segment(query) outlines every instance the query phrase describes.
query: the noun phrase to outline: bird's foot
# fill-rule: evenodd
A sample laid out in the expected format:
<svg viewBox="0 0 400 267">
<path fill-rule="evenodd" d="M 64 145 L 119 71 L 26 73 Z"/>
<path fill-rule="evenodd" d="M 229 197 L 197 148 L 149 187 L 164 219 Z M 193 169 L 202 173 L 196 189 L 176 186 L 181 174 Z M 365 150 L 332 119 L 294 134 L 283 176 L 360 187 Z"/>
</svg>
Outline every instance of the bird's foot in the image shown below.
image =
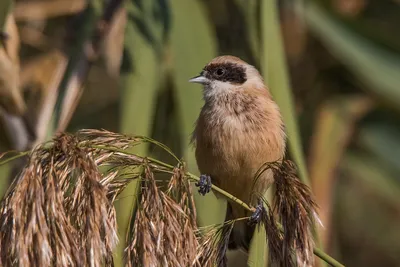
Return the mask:
<svg viewBox="0 0 400 267">
<path fill-rule="evenodd" d="M 258 224 L 261 220 L 263 216 L 266 212 L 266 210 L 262 203 L 263 202 L 259 202 L 259 203 L 256 207 L 254 213 L 250 216 L 249 220 L 249 224 L 254 225 L 254 224 Z"/>
<path fill-rule="evenodd" d="M 200 176 L 200 181 L 194 185 L 200 188 L 199 189 L 198 192 L 202 195 L 204 196 L 207 193 L 209 193 L 212 187 L 211 178 L 209 175 L 204 175 L 204 174 Z"/>
</svg>

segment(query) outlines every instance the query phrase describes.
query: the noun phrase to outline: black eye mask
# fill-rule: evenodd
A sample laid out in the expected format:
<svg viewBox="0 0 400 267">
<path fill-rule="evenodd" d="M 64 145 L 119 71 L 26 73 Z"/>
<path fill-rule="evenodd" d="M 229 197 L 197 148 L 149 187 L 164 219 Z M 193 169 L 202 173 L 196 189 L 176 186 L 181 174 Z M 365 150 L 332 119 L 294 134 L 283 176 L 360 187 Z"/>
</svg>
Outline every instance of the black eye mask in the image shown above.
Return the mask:
<svg viewBox="0 0 400 267">
<path fill-rule="evenodd" d="M 204 69 L 205 73 L 205 77 L 212 80 L 216 80 L 224 82 L 228 82 L 236 84 L 243 84 L 247 79 L 246 75 L 245 68 L 236 64 L 232 63 L 225 63 L 223 64 L 213 64 L 207 65 Z M 203 71 L 202 74 L 204 74 Z"/>
</svg>

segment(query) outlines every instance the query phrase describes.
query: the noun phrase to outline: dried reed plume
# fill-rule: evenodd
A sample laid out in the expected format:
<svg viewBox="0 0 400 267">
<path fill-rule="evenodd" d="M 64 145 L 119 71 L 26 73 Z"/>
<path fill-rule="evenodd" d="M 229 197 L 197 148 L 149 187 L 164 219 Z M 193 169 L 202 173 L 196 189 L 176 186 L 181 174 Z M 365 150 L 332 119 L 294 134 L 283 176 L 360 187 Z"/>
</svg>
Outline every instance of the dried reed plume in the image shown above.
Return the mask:
<svg viewBox="0 0 400 267">
<path fill-rule="evenodd" d="M 316 211 L 317 207 L 312 194 L 308 186 L 302 183 L 298 178 L 296 169 L 294 163 L 289 160 L 285 160 L 281 162 L 266 163 L 262 168 L 263 170 L 270 169 L 274 172 L 275 186 L 275 194 L 274 198 L 275 204 L 273 209 L 282 225 L 283 231 L 283 240 L 280 234 L 274 219 L 265 215 L 263 220 L 266 228 L 271 260 L 279 263 L 279 266 L 297 266 L 293 260 L 293 253 L 295 254 L 298 266 L 313 266 L 313 253 L 314 245 L 312 231 L 314 224 L 314 219 L 318 218 Z"/>
<path fill-rule="evenodd" d="M 267 243 L 269 251 L 268 255 L 269 259 L 269 262 L 274 262 L 281 263 L 284 256 L 283 255 L 283 234 L 280 230 L 277 223 L 272 210 L 267 201 L 263 199 L 263 201 L 268 210 L 268 212 L 263 205 L 260 217 L 261 217 L 261 221 L 265 229 L 266 234 L 267 238 Z M 257 225 L 258 227 L 261 225 Z"/>
<path fill-rule="evenodd" d="M 113 179 L 114 191 L 118 190 L 117 180 L 124 185 L 124 180 L 131 180 L 128 178 L 141 178 L 141 189 L 139 202 L 129 239 L 129 244 L 126 250 L 127 266 L 164 266 L 169 264 L 173 266 L 199 266 L 196 258 L 198 245 L 198 241 L 195 234 L 197 228 L 195 206 L 188 177 L 186 176 L 183 164 L 173 154 L 167 147 L 155 141 L 145 137 L 137 137 L 133 138 L 104 131 L 81 131 L 80 136 L 85 136 L 86 140 L 85 145 L 94 149 L 96 153 L 104 153 L 104 150 L 111 153 L 102 165 L 108 165 L 113 167 L 109 170 L 110 176 L 119 169 L 119 179 Z M 155 144 L 165 150 L 177 160 L 178 167 L 166 167 L 159 164 L 156 160 L 144 158 L 127 152 L 127 148 L 144 142 L 149 142 Z M 158 188 L 154 175 L 157 171 L 172 174 L 165 193 Z"/>
<path fill-rule="evenodd" d="M 128 261 L 126 266 L 200 266 L 196 260 L 196 255 L 198 244 L 195 234 L 196 225 L 194 220 L 196 218 L 185 213 L 188 209 L 186 201 L 192 202 L 191 197 L 187 198 L 188 191 L 183 192 L 180 203 L 178 203 L 169 195 L 163 192 L 158 188 L 152 170 L 148 164 L 144 169 L 140 204 L 136 214 L 128 248 L 126 249 Z M 178 170 L 171 181 L 169 192 L 175 191 L 173 185 L 179 185 L 181 178 Z M 180 186 L 180 190 L 184 191 L 186 186 Z"/>
<path fill-rule="evenodd" d="M 113 203 L 128 183 L 135 179 L 140 179 L 141 189 L 138 198 L 139 203 L 131 226 L 126 254 L 127 266 L 216 266 L 225 266 L 226 260 L 225 255 L 233 225 L 237 220 L 199 230 L 196 223 L 196 212 L 190 182 L 199 178 L 185 171 L 183 163 L 165 146 L 149 138 L 137 136 L 133 137 L 101 130 L 81 130 L 76 135 L 60 134 L 51 141 L 37 147 L 28 153 L 21 153 L 16 156 L 28 155 L 28 163 L 11 185 L 0 205 L 0 266 L 113 266 L 112 251 L 118 240 L 116 232 L 116 217 Z M 312 264 L 312 255 L 313 245 L 311 231 L 316 206 L 311 196 L 310 190 L 297 179 L 293 165 L 289 160 L 282 163 L 265 164 L 264 169 L 271 168 L 275 175 L 276 186 L 275 205 L 272 210 L 263 208 L 259 216 L 266 231 L 271 260 L 282 266 L 294 266 L 292 255 L 295 251 L 299 263 L 308 265 Z M 150 142 L 165 150 L 177 161 L 177 165 L 173 166 L 151 158 L 142 157 L 128 151 L 127 149 L 145 142 Z M 164 193 L 158 186 L 155 177 L 156 173 L 166 173 L 172 175 Z M 213 185 L 213 188 L 250 211 L 257 210 Z M 283 226 L 283 234 L 273 213 L 276 212 Z"/>
<path fill-rule="evenodd" d="M 200 240 L 200 245 L 197 257 L 201 263 L 201 266 L 216 266 L 220 267 L 227 266 L 226 253 L 228 246 L 229 240 L 234 224 L 238 220 L 230 220 L 221 225 L 214 225 L 206 227 L 198 231 L 198 235 Z"/>
<path fill-rule="evenodd" d="M 111 253 L 117 242 L 115 212 L 111 202 L 107 197 L 107 188 L 101 182 L 102 177 L 95 162 L 87 149 L 78 146 L 79 139 L 70 135 L 62 134 L 54 139 L 52 145 L 46 144 L 37 147 L 30 153 L 28 163 L 11 186 L 1 204 L 0 227 L 1 227 L 0 256 L 2 266 L 81 266 L 85 265 L 92 266 L 111 265 L 112 259 Z"/>
</svg>

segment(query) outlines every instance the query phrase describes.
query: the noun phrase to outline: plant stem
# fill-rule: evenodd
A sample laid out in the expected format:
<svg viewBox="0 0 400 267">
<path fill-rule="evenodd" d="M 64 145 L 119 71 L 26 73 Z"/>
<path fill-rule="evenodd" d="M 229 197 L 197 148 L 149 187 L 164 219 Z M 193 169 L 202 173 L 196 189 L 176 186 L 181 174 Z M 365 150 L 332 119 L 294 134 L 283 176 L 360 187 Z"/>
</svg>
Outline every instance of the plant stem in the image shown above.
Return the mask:
<svg viewBox="0 0 400 267">
<path fill-rule="evenodd" d="M 344 265 L 339 262 L 324 252 L 320 249 L 318 248 L 314 248 L 313 253 L 314 251 L 314 254 L 327 263 L 332 266 L 339 267 L 344 267 Z"/>
<path fill-rule="evenodd" d="M 28 154 L 31 151 L 26 151 L 22 152 L 18 152 L 20 153 L 12 157 L 2 160 L 0 160 L 0 166 L 3 165 L 7 164 L 7 163 L 22 157 Z"/>
</svg>

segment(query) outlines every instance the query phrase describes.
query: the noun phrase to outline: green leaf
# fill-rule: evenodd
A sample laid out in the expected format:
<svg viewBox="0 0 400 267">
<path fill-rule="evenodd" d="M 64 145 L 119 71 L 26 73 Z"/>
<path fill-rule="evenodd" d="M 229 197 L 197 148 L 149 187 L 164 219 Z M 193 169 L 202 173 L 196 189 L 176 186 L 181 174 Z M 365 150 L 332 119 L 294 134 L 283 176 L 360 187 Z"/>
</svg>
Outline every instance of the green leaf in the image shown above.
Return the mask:
<svg viewBox="0 0 400 267">
<path fill-rule="evenodd" d="M 268 263 L 268 249 L 266 243 L 266 234 L 265 229 L 262 225 L 258 225 L 256 228 L 254 236 L 253 236 L 250 248 L 250 252 L 248 262 L 248 266 L 255 267 L 266 267 Z"/>
<path fill-rule="evenodd" d="M 400 80 L 400 57 L 397 55 L 384 50 L 373 44 L 366 39 L 346 29 L 342 24 L 335 20 L 325 11 L 317 5 L 310 2 L 304 6 L 304 14 L 311 29 L 321 40 L 328 49 L 344 64 L 354 73 L 365 86 L 364 88 L 369 90 L 397 108 L 400 102 L 400 92 L 399 88 Z"/>
<path fill-rule="evenodd" d="M 246 30 L 248 33 L 249 42 L 252 53 L 257 61 L 256 60 L 256 64 L 260 64 L 260 50 L 261 46 L 259 30 L 260 30 L 259 24 L 258 11 L 259 6 L 260 2 L 259 0 L 235 0 L 235 1 L 242 11 L 245 18 Z"/>
<path fill-rule="evenodd" d="M 188 165 L 188 169 L 194 173 L 198 173 L 194 154 L 194 150 L 189 144 L 190 136 L 193 131 L 195 122 L 202 106 L 202 91 L 199 85 L 190 84 L 188 80 L 199 73 L 204 66 L 216 55 L 216 40 L 211 30 L 211 26 L 208 22 L 206 13 L 199 1 L 176 0 L 171 1 L 172 15 L 171 50 L 174 69 L 173 76 L 176 89 L 177 104 L 181 120 L 183 141 L 186 148 L 184 152 L 184 157 Z M 199 225 L 203 226 L 222 222 L 225 218 L 226 206 L 226 201 L 222 199 L 217 199 L 212 193 L 205 196 L 197 195 L 197 191 L 194 187 L 196 206 L 198 215 Z"/>
<path fill-rule="evenodd" d="M 290 82 L 286 64 L 286 59 L 280 30 L 279 13 L 276 1 L 262 1 L 262 38 L 263 46 L 262 73 L 274 98 L 281 110 L 287 133 L 290 152 L 299 169 L 300 177 L 304 183 L 309 184 L 307 171 L 305 161 L 303 155 L 303 151 L 294 108 L 294 104 Z"/>
<path fill-rule="evenodd" d="M 261 6 L 261 20 L 262 42 L 262 59 L 261 63 L 262 69 L 262 74 L 267 83 L 274 98 L 281 110 L 286 129 L 291 154 L 298 167 L 299 171 L 300 177 L 304 183 L 309 184 L 308 177 L 297 124 L 288 73 L 287 71 L 286 60 L 280 29 L 279 14 L 278 6 L 276 1 L 262 1 Z M 265 236 L 265 232 L 260 231 L 254 234 L 252 245 L 253 249 L 251 248 L 248 263 L 252 266 L 267 266 L 267 246 Z"/>
<path fill-rule="evenodd" d="M 250 245 L 250 250 L 248 261 L 248 266 L 255 267 L 268 267 L 268 247 L 266 242 L 267 238 L 265 229 L 262 225 L 258 225 L 256 229 Z M 273 199 L 272 188 L 265 193 L 263 197 L 271 204 Z"/>
<path fill-rule="evenodd" d="M 156 95 L 162 81 L 161 68 L 161 33 L 161 24 L 155 20 L 151 13 L 158 1 L 146 1 L 142 9 L 137 8 L 132 1 L 127 1 L 127 14 L 128 18 L 125 33 L 123 58 L 121 63 L 120 90 L 121 102 L 120 127 L 122 133 L 146 136 L 150 136 L 152 127 L 152 120 L 154 115 Z M 122 256 L 126 244 L 125 240 L 127 233 L 131 216 L 135 210 L 139 183 L 135 181 L 129 184 L 119 197 L 119 199 L 116 203 L 118 218 L 119 233 L 120 241 L 117 248 L 115 260 L 116 266 L 123 266 Z M 148 144 L 135 147 L 132 152 L 142 155 L 147 155 L 148 151 Z"/>
</svg>

